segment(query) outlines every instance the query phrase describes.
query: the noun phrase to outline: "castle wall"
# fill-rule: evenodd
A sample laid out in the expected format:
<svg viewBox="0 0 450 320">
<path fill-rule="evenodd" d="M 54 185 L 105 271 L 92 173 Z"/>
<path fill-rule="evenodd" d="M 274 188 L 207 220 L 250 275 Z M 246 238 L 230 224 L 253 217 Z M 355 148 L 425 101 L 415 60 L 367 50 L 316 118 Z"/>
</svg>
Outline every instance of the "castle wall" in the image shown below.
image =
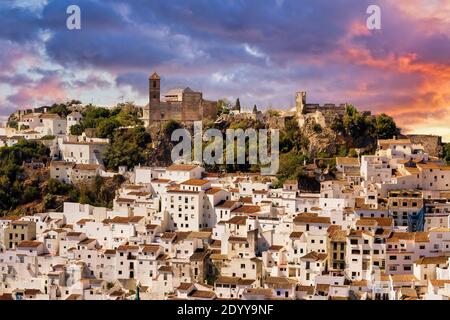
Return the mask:
<svg viewBox="0 0 450 320">
<path fill-rule="evenodd" d="M 442 143 L 442 137 L 433 135 L 408 134 L 407 136 L 411 141 L 414 144 L 422 144 L 424 148 L 425 152 L 427 152 L 430 156 L 439 157 L 443 150 Z"/>
<path fill-rule="evenodd" d="M 187 92 L 183 94 L 183 99 L 181 111 L 181 121 L 194 121 L 201 120 L 203 116 L 202 103 L 202 94 L 198 92 Z"/>
<path fill-rule="evenodd" d="M 217 101 L 213 101 L 203 100 L 203 118 L 212 120 L 216 118 L 217 117 L 218 107 Z"/>
</svg>

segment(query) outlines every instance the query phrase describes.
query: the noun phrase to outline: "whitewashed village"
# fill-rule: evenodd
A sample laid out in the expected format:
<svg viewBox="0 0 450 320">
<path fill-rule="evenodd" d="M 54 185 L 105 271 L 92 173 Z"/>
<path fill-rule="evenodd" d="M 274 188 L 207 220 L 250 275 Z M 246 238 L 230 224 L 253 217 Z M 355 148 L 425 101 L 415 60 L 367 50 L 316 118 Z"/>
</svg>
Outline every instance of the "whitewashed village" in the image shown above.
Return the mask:
<svg viewBox="0 0 450 320">
<path fill-rule="evenodd" d="M 111 208 L 65 201 L 61 209 L 25 215 L 5 215 L 0 218 L 0 300 L 128 300 L 175 299 L 198 300 L 229 299 L 257 300 L 292 299 L 310 300 L 448 300 L 450 295 L 450 166 L 437 156 L 428 153 L 425 146 L 408 138 L 378 139 L 375 154 L 334 157 L 335 178 L 321 178 L 319 192 L 302 191 L 297 180 L 287 180 L 275 187 L 274 177 L 250 173 L 214 173 L 195 163 L 174 163 L 166 167 L 137 165 L 132 168 L 122 167 L 116 172 L 105 170 L 102 164 L 102 152 L 110 143 L 108 139 L 94 137 L 84 132 L 80 135 L 70 135 L 70 128 L 82 119 L 82 113 L 74 111 L 65 118 L 42 111 L 21 113 L 18 128 L 0 128 L 1 144 L 13 147 L 20 139 L 33 140 L 49 137 L 46 144 L 51 150 L 50 177 L 68 184 L 121 174 L 127 179 L 117 191 Z M 149 81 L 158 80 L 158 87 L 150 85 L 150 102 L 143 114 L 146 125 L 163 120 L 164 103 L 183 109 L 192 92 L 189 88 L 166 95 L 166 103 L 159 100 L 159 78 L 153 74 Z M 281 115 L 297 117 L 300 125 L 309 120 L 324 124 L 330 107 L 305 107 L 305 93 L 297 94 L 297 108 Z M 246 112 L 235 110 L 235 117 L 260 117 L 262 112 Z M 158 90 L 156 102 L 151 87 Z M 150 110 L 156 103 L 158 112 Z"/>
</svg>

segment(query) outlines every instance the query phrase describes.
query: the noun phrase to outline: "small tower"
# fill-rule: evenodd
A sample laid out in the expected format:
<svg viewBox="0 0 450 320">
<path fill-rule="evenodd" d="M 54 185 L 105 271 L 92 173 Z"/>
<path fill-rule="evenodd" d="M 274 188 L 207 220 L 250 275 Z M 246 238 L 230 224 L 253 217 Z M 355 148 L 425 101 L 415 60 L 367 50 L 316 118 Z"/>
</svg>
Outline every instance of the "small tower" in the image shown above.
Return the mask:
<svg viewBox="0 0 450 320">
<path fill-rule="evenodd" d="M 149 81 L 149 106 L 155 105 L 159 105 L 160 101 L 160 76 L 155 72 L 150 76 Z"/>
<path fill-rule="evenodd" d="M 302 91 L 296 93 L 296 99 L 295 101 L 297 114 L 302 114 L 306 113 L 306 92 Z"/>
</svg>

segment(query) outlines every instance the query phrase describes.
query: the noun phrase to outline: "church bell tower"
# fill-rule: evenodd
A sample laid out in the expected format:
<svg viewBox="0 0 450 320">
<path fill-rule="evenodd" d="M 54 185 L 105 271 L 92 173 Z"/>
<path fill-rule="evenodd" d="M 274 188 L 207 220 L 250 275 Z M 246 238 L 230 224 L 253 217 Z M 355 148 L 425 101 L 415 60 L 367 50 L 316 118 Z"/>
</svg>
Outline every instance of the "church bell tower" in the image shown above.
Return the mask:
<svg viewBox="0 0 450 320">
<path fill-rule="evenodd" d="M 159 105 L 160 103 L 160 76 L 155 72 L 150 76 L 149 81 L 149 108 L 153 105 Z"/>
</svg>

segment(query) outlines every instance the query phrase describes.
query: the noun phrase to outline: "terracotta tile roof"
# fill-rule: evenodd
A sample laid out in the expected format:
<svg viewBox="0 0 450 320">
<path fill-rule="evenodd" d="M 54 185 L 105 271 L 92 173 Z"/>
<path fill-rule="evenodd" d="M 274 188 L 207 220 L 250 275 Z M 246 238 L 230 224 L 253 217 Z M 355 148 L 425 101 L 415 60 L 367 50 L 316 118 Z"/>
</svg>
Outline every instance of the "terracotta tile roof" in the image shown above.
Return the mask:
<svg viewBox="0 0 450 320">
<path fill-rule="evenodd" d="M 197 165 L 179 164 L 173 164 L 167 168 L 167 170 L 172 171 L 190 171 L 198 167 Z"/>
<path fill-rule="evenodd" d="M 358 166 L 359 164 L 359 160 L 358 158 L 346 157 L 336 157 L 336 164 L 339 165 L 349 165 Z"/>
<path fill-rule="evenodd" d="M 151 183 L 169 183 L 170 181 L 170 179 L 153 179 L 152 178 Z"/>
<path fill-rule="evenodd" d="M 194 285 L 193 283 L 189 283 L 183 282 L 176 288 L 179 290 L 183 291 L 187 291 L 195 286 Z"/>
<path fill-rule="evenodd" d="M 232 213 L 239 214 L 250 214 L 260 212 L 261 210 L 260 206 L 254 205 L 243 205 L 231 211 Z"/>
<path fill-rule="evenodd" d="M 150 192 L 138 191 L 133 191 L 126 194 L 132 196 L 137 196 L 139 197 L 151 195 L 151 193 Z"/>
<path fill-rule="evenodd" d="M 204 193 L 209 194 L 215 194 L 221 191 L 223 191 L 223 189 L 221 188 L 215 187 L 213 187 L 211 188 L 205 191 L 207 192 Z"/>
<path fill-rule="evenodd" d="M 190 257 L 190 261 L 203 261 L 206 257 L 208 253 L 206 252 L 194 252 Z"/>
<path fill-rule="evenodd" d="M 302 257 L 301 256 L 301 260 L 308 260 L 321 261 L 326 259 L 327 258 L 327 254 L 322 253 L 318 253 L 314 251 L 311 251 L 311 252 L 307 254 Z"/>
<path fill-rule="evenodd" d="M 173 272 L 173 268 L 170 266 L 162 266 L 160 267 L 159 267 L 158 271 L 161 272 L 167 273 L 171 273 Z"/>
<path fill-rule="evenodd" d="M 279 251 L 283 249 L 284 247 L 285 246 L 277 245 L 273 245 L 271 246 L 270 246 L 268 250 L 271 251 Z"/>
<path fill-rule="evenodd" d="M 218 253 L 212 253 L 209 257 L 210 260 L 227 260 L 228 258 L 229 257 L 225 254 L 221 254 L 219 250 Z"/>
<path fill-rule="evenodd" d="M 297 281 L 289 278 L 283 277 L 267 277 L 264 281 L 265 284 L 271 286 L 272 288 L 279 289 L 290 289 L 297 285 Z"/>
<path fill-rule="evenodd" d="M 190 179 L 188 180 L 180 183 L 183 185 L 198 186 L 202 186 L 206 184 L 211 183 L 207 180 L 199 179 Z"/>
<path fill-rule="evenodd" d="M 95 221 L 92 219 L 82 219 L 77 222 L 75 223 L 78 225 L 84 225 L 88 222 Z"/>
<path fill-rule="evenodd" d="M 361 280 L 357 281 L 352 281 L 350 285 L 352 286 L 361 287 L 366 287 L 368 283 L 367 280 Z"/>
<path fill-rule="evenodd" d="M 288 237 L 293 238 L 301 238 L 301 237 L 303 234 L 303 232 L 291 232 L 290 236 Z"/>
<path fill-rule="evenodd" d="M 240 197 L 240 200 L 241 202 L 250 204 L 253 203 L 252 197 L 250 196 L 246 197 Z"/>
<path fill-rule="evenodd" d="M 259 288 L 247 288 L 245 292 L 244 291 L 244 296 L 245 294 L 256 295 L 261 295 L 266 297 L 267 298 L 271 298 L 272 296 L 272 291 L 271 289 Z"/>
<path fill-rule="evenodd" d="M 87 238 L 83 240 L 78 243 L 78 245 L 86 245 L 96 241 L 98 240 L 94 239 Z"/>
<path fill-rule="evenodd" d="M 191 231 L 193 232 L 189 232 L 189 233 L 187 236 L 188 239 L 208 239 L 211 237 L 212 233 L 211 231 Z"/>
<path fill-rule="evenodd" d="M 21 242 L 17 244 L 17 248 L 36 248 L 44 243 L 40 242 L 41 241 L 28 241 L 24 240 L 26 241 L 21 241 Z"/>
<path fill-rule="evenodd" d="M 229 237 L 228 242 L 243 243 L 247 243 L 247 238 L 243 237 L 239 237 L 231 236 L 233 237 Z"/>
<path fill-rule="evenodd" d="M 437 257 L 423 257 L 414 262 L 414 263 L 418 265 L 422 265 L 435 264 L 435 265 L 440 264 L 446 264 L 448 261 L 449 257 L 445 256 L 439 256 Z"/>
<path fill-rule="evenodd" d="M 125 184 L 127 185 L 123 185 L 124 190 L 125 189 L 134 190 L 139 190 L 144 188 L 144 186 L 131 184 Z"/>
<path fill-rule="evenodd" d="M 298 292 L 305 292 L 309 295 L 312 295 L 314 292 L 314 286 L 307 286 L 297 285 L 296 290 Z"/>
<path fill-rule="evenodd" d="M 410 139 L 381 139 L 377 142 L 381 145 L 400 144 L 411 144 L 411 143 Z"/>
<path fill-rule="evenodd" d="M 177 235 L 175 232 L 164 232 L 161 236 L 160 238 L 165 240 L 169 240 L 173 239 L 178 236 Z"/>
<path fill-rule="evenodd" d="M 184 190 L 177 188 L 173 188 L 175 189 L 168 189 L 167 192 L 170 193 L 177 193 L 194 194 L 198 194 L 201 192 L 197 191 L 188 190 Z"/>
<path fill-rule="evenodd" d="M 225 222 L 229 224 L 244 225 L 246 224 L 247 216 L 235 216 L 233 217 L 227 221 Z"/>
<path fill-rule="evenodd" d="M 229 209 L 233 207 L 237 202 L 238 204 L 238 201 L 234 201 L 229 200 L 221 202 L 219 204 L 214 207 L 216 208 L 220 208 Z"/>
<path fill-rule="evenodd" d="M 217 295 L 212 291 L 200 290 L 195 290 L 189 294 L 190 297 L 197 298 L 213 298 Z"/>
<path fill-rule="evenodd" d="M 215 240 L 209 245 L 213 248 L 220 248 L 221 246 L 221 240 Z"/>
<path fill-rule="evenodd" d="M 143 218 L 142 216 L 124 217 L 117 216 L 115 217 L 109 221 L 110 223 L 123 224 L 136 223 L 140 222 Z"/>
<path fill-rule="evenodd" d="M 39 294 L 43 293 L 40 291 L 42 290 L 36 289 L 25 289 L 24 291 L 25 295 L 33 296 Z"/>
<path fill-rule="evenodd" d="M 79 294 L 71 294 L 64 300 L 79 300 L 82 296 Z"/>
<path fill-rule="evenodd" d="M 420 281 L 412 274 L 395 274 L 391 275 L 391 278 L 394 283 L 397 282 L 411 282 L 416 281 L 414 282 Z"/>
<path fill-rule="evenodd" d="M 20 219 L 20 217 L 18 216 L 2 216 L 1 218 L 0 216 L 0 221 L 5 220 L 12 221 Z"/>
<path fill-rule="evenodd" d="M 243 278 L 239 279 L 238 284 L 240 285 L 244 285 L 249 286 L 253 284 L 256 280 L 254 279 L 241 279 Z"/>
<path fill-rule="evenodd" d="M 326 224 L 330 224 L 331 222 L 329 217 L 319 217 L 317 214 L 313 213 L 301 213 L 303 214 L 299 214 L 294 217 L 294 223 L 313 223 Z"/>
<path fill-rule="evenodd" d="M 139 248 L 139 246 L 135 245 L 120 245 L 117 249 L 117 251 L 119 251 L 138 250 Z"/>
<path fill-rule="evenodd" d="M 439 280 L 435 279 L 433 280 L 429 280 L 429 282 L 430 282 L 432 286 L 437 287 L 443 288 L 445 285 L 446 284 L 450 284 L 450 280 Z"/>
<path fill-rule="evenodd" d="M 383 227 L 387 227 L 392 226 L 393 222 L 393 218 L 371 217 L 361 217 L 357 222 L 361 223 L 361 225 L 364 225 L 366 222 L 366 225 L 370 225 L 374 223 L 374 222 L 379 226 Z"/>
<path fill-rule="evenodd" d="M 219 276 L 216 280 L 215 283 L 218 284 L 233 284 L 237 285 L 239 282 L 239 277 L 220 276 Z"/>
<path fill-rule="evenodd" d="M 253 194 L 268 194 L 268 190 L 255 190 L 254 189 Z"/>
<path fill-rule="evenodd" d="M 388 244 L 389 243 L 395 243 L 400 241 L 401 240 L 406 241 L 425 242 L 429 242 L 428 232 L 393 232 L 390 237 L 386 240 Z"/>
<path fill-rule="evenodd" d="M 142 249 L 142 252 L 147 253 L 156 253 L 160 248 L 160 246 L 158 245 L 144 245 Z"/>
<path fill-rule="evenodd" d="M 135 201 L 134 199 L 120 198 L 119 197 L 116 201 L 116 202 L 121 203 L 134 203 Z"/>
<path fill-rule="evenodd" d="M 347 234 L 345 230 L 337 230 L 329 234 L 329 238 L 333 241 L 340 242 L 345 242 L 347 238 Z"/>
<path fill-rule="evenodd" d="M 13 300 L 12 294 L 8 293 L 4 293 L 0 295 L 0 301 Z"/>
</svg>

